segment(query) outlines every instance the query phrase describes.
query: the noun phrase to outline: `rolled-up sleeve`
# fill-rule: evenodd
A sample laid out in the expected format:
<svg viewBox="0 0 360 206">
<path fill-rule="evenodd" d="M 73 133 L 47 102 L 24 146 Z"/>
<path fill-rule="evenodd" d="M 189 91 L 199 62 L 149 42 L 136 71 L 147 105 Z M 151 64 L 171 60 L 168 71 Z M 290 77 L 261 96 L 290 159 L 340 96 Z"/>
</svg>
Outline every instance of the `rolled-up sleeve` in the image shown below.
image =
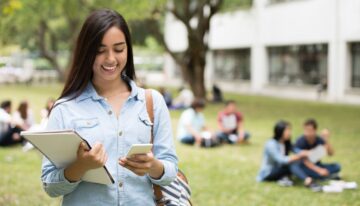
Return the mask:
<svg viewBox="0 0 360 206">
<path fill-rule="evenodd" d="M 41 179 L 43 184 L 43 188 L 50 197 L 56 197 L 65 195 L 75 190 L 80 181 L 76 182 L 70 182 L 65 178 L 64 173 L 64 168 L 56 168 L 44 155 L 42 163 L 42 170 Z M 63 119 L 62 112 L 60 106 L 56 106 L 52 111 L 49 117 L 48 125 L 46 130 L 55 130 L 64 129 L 65 127 Z"/>
<path fill-rule="evenodd" d="M 164 100 L 161 94 L 156 91 L 152 91 L 154 106 L 154 154 L 157 159 L 163 163 L 164 167 L 164 172 L 163 176 L 159 179 L 154 179 L 150 177 L 151 183 L 163 186 L 168 185 L 176 178 L 178 169 L 177 165 L 178 163 L 178 158 L 177 158 L 173 139 L 171 123 L 170 115 Z"/>
</svg>

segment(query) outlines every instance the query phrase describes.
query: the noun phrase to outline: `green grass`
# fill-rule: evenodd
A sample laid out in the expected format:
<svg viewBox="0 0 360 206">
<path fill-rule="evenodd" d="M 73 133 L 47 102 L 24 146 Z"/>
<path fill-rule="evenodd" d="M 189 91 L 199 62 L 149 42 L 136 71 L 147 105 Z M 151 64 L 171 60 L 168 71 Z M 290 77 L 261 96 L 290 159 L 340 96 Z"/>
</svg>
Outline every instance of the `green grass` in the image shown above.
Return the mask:
<svg viewBox="0 0 360 206">
<path fill-rule="evenodd" d="M 360 190 L 345 191 L 339 194 L 314 193 L 304 188 L 299 184 L 290 188 L 283 188 L 274 183 L 255 183 L 255 178 L 261 162 L 264 142 L 271 136 L 273 124 L 279 119 L 285 119 L 291 121 L 293 126 L 293 138 L 301 133 L 301 125 L 305 118 L 314 117 L 318 120 L 321 128 L 328 127 L 332 133 L 331 141 L 336 150 L 335 156 L 325 160 L 329 162 L 336 161 L 341 163 L 343 169 L 341 174 L 344 179 L 350 181 L 355 181 L 360 185 L 360 106 L 336 105 L 312 102 L 294 101 L 263 97 L 243 95 L 226 94 L 226 98 L 237 100 L 239 107 L 245 116 L 245 126 L 252 134 L 251 144 L 239 146 L 223 146 L 213 149 L 201 149 L 177 144 L 177 151 L 180 161 L 180 168 L 188 175 L 193 193 L 193 201 L 195 205 L 217 206 L 222 205 L 230 206 L 235 205 L 329 205 L 360 205 Z M 42 191 L 40 179 L 40 156 L 35 150 L 24 154 L 19 146 L 11 148 L 0 148 L 0 205 L 59 205 L 59 199 L 51 199 Z M 39 112 L 49 97 L 58 97 L 61 85 L 39 86 L 18 86 L 0 86 L 0 100 L 7 98 L 13 99 L 16 107 L 20 100 L 27 98 L 30 102 L 35 114 Z M 216 114 L 222 105 L 208 105 L 205 110 L 205 114 L 209 128 L 216 129 Z M 176 125 L 180 112 L 172 112 L 172 121 L 175 132 Z"/>
</svg>

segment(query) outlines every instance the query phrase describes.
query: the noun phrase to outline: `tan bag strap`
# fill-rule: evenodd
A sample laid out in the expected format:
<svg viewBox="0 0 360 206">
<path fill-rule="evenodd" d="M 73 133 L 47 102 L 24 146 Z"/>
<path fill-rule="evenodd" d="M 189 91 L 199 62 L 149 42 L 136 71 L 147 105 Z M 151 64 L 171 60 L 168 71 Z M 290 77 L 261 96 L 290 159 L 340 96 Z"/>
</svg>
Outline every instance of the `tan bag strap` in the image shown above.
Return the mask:
<svg viewBox="0 0 360 206">
<path fill-rule="evenodd" d="M 152 93 L 150 89 L 146 89 L 145 91 L 145 95 L 147 112 L 152 123 L 151 130 L 151 138 L 150 143 L 153 143 L 154 138 L 153 131 L 154 119 L 153 106 L 153 102 Z M 153 188 L 157 206 L 164 206 L 164 203 L 161 203 L 163 196 L 160 186 L 153 184 Z"/>
<path fill-rule="evenodd" d="M 152 123 L 153 124 L 154 124 L 154 120 L 153 105 L 152 93 L 150 89 L 146 89 L 145 92 L 146 104 L 147 112 L 149 116 L 150 120 Z M 152 124 L 151 131 L 151 138 L 150 143 L 153 143 L 153 137 L 154 139 L 153 132 L 153 126 Z"/>
</svg>

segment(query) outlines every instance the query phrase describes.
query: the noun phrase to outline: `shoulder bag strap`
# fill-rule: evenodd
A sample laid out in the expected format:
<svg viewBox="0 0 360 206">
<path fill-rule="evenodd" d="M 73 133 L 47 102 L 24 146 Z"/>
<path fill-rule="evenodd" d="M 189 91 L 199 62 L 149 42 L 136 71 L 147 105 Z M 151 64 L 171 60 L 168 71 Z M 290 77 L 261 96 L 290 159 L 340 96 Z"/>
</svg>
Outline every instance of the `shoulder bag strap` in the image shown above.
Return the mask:
<svg viewBox="0 0 360 206">
<path fill-rule="evenodd" d="M 153 106 L 153 102 L 152 93 L 150 89 L 146 89 L 145 92 L 146 102 L 146 106 L 148 114 L 150 119 L 153 124 L 151 127 L 151 138 L 150 143 L 153 143 L 154 138 L 153 131 L 154 119 Z M 153 188 L 157 206 L 164 206 L 164 204 L 162 203 L 157 203 L 162 201 L 163 195 L 160 186 L 158 185 L 153 184 Z"/>
</svg>

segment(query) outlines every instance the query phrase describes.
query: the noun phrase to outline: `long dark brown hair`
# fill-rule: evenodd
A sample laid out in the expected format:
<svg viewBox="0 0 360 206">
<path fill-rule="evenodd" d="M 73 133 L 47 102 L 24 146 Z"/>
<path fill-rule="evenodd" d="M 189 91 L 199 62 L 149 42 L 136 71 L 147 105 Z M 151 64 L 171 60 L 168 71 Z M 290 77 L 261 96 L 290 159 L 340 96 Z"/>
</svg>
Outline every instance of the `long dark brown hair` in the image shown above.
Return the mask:
<svg viewBox="0 0 360 206">
<path fill-rule="evenodd" d="M 18 111 L 19 112 L 22 119 L 25 120 L 27 119 L 28 115 L 28 103 L 27 101 L 23 101 L 19 104 Z"/>
<path fill-rule="evenodd" d="M 103 37 L 107 30 L 114 26 L 120 29 L 124 33 L 127 46 L 127 62 L 121 75 L 122 79 L 129 84 L 129 80 L 136 80 L 133 58 L 133 55 L 130 32 L 127 24 L 122 15 L 113 10 L 104 9 L 94 11 L 88 16 L 83 25 L 78 37 L 73 54 L 70 70 L 64 87 L 59 99 L 70 96 L 72 99 L 78 97 L 83 92 L 93 75 L 93 66 L 97 53 L 99 47 L 100 47 Z"/>
<path fill-rule="evenodd" d="M 287 127 L 291 127 L 291 124 L 288 122 L 283 120 L 279 120 L 274 127 L 274 137 L 273 137 L 276 141 L 280 141 L 282 139 L 284 132 L 285 131 Z M 292 150 L 292 145 L 291 140 L 287 140 L 284 142 L 285 148 L 285 154 L 288 155 Z"/>
</svg>

